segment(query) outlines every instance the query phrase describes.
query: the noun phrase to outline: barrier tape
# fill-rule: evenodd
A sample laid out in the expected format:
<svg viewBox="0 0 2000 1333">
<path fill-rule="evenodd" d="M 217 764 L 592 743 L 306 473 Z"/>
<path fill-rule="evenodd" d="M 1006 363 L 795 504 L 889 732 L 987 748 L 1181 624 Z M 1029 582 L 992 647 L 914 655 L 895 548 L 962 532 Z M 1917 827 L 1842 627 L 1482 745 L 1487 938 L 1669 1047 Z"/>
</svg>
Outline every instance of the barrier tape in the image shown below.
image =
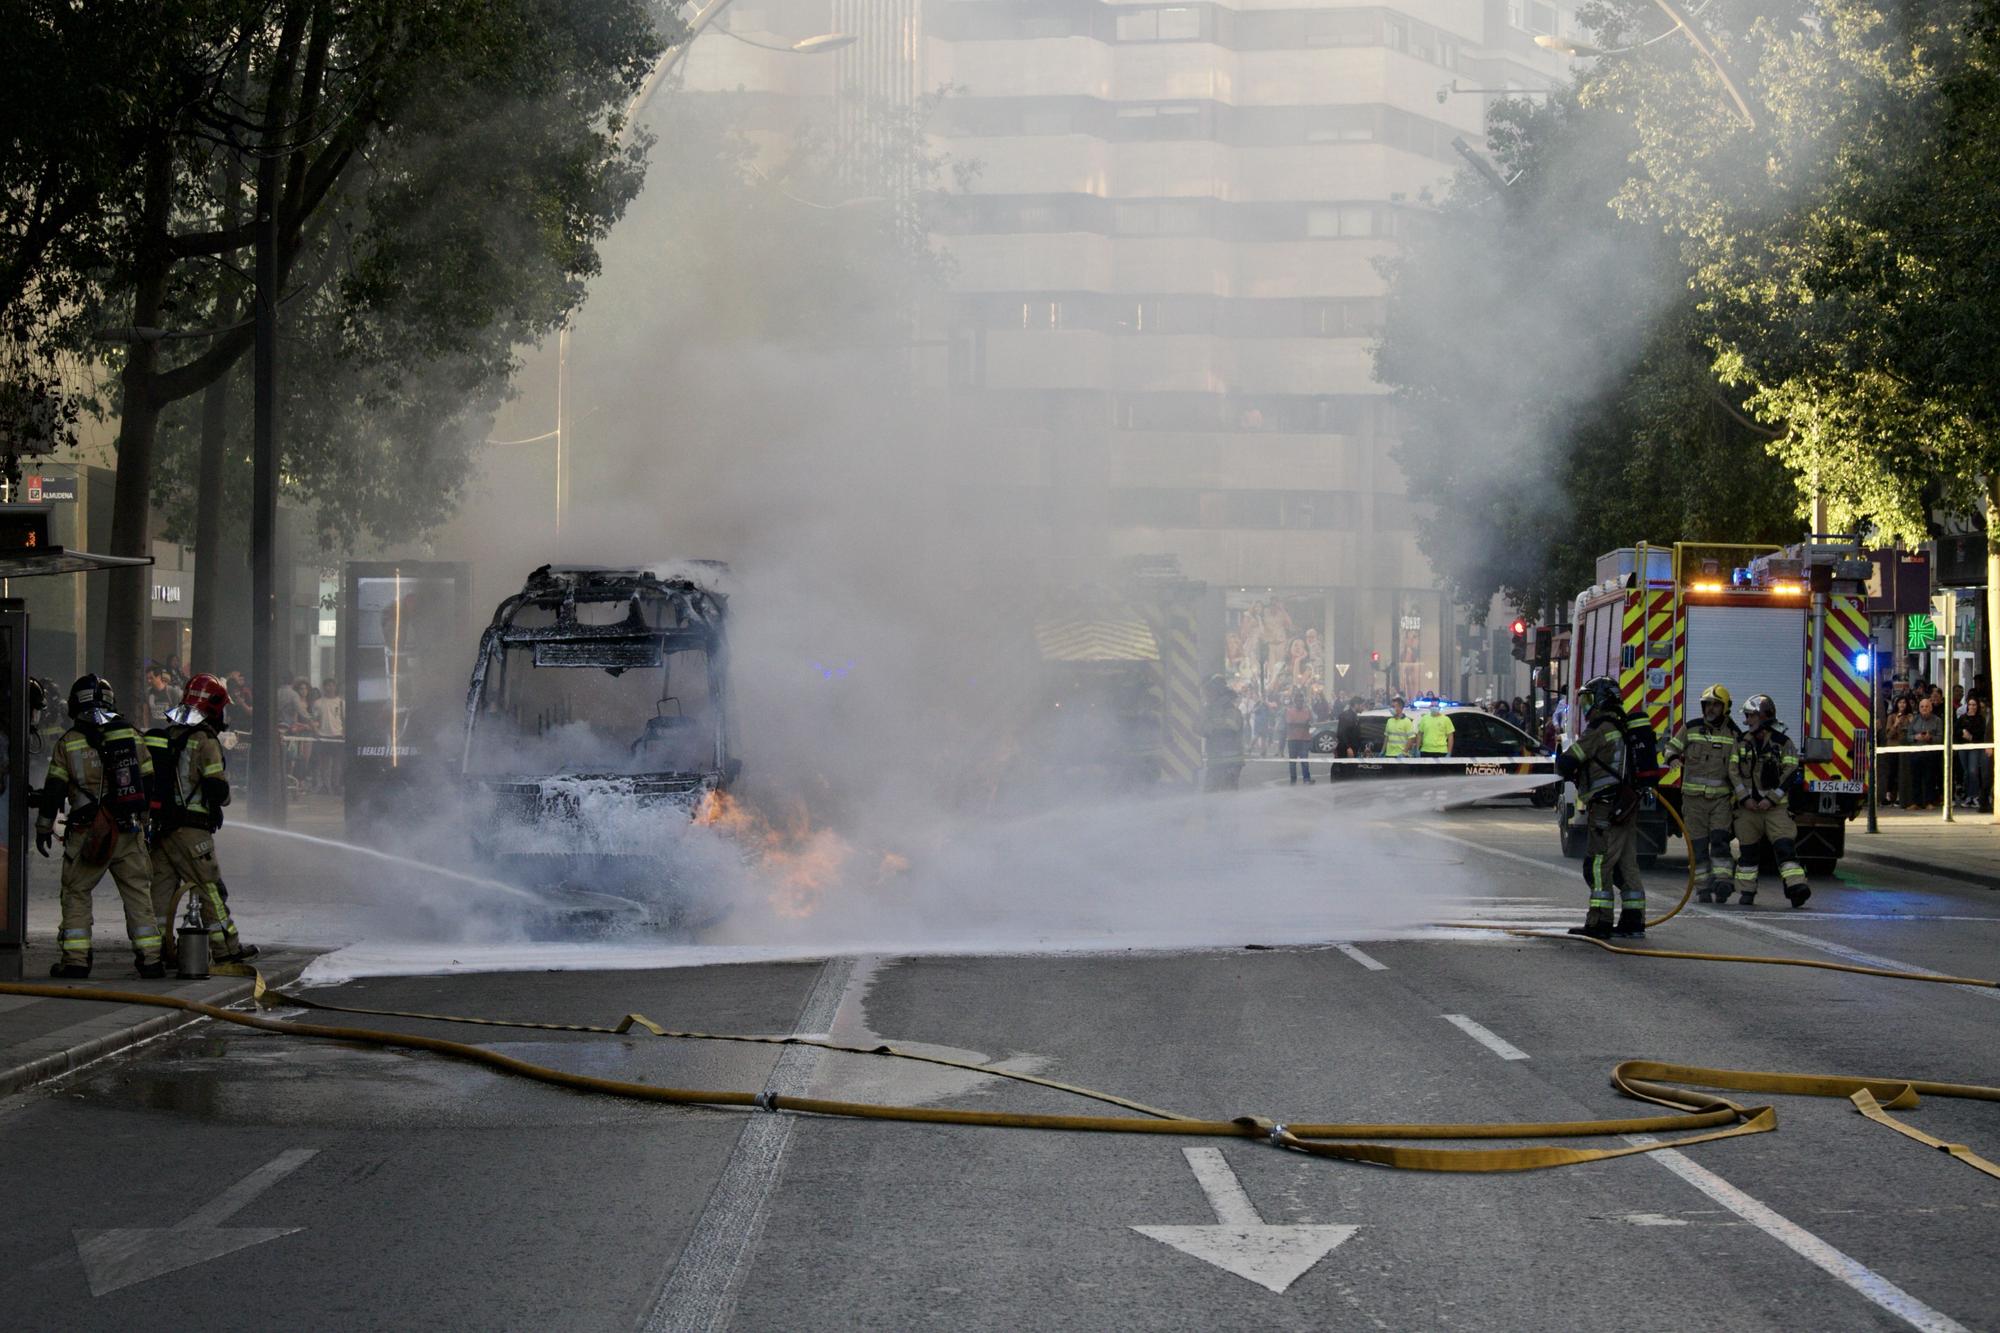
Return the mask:
<svg viewBox="0 0 2000 1333">
<path fill-rule="evenodd" d="M 1389 756 L 1379 755 L 1343 757 L 1316 753 L 1300 756 L 1244 756 L 1239 759 L 1216 758 L 1209 762 L 1219 765 L 1239 763 L 1267 763 L 1394 766 L 1455 765 L 1487 767 L 1498 769 L 1553 769 L 1555 761 L 1552 757 L 1474 756 Z M 1515 776 L 1520 774 L 1503 772 L 1497 776 Z"/>
</svg>

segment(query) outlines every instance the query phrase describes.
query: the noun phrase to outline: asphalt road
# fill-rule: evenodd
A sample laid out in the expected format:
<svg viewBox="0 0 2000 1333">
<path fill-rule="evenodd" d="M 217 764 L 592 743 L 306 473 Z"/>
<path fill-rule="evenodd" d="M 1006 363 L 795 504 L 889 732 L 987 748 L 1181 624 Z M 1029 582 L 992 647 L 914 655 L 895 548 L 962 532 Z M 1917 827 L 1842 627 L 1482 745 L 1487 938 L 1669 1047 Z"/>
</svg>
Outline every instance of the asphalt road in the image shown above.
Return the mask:
<svg viewBox="0 0 2000 1333">
<path fill-rule="evenodd" d="M 565 1092 L 431 1057 L 202 1025 L 0 1104 L 0 1167 L 16 1184 L 0 1222 L 7 1325 L 78 1328 L 1105 1328 L 1988 1328 L 2000 1326 L 2000 1181 L 1863 1119 L 1842 1100 L 1779 1098 L 1777 1133 L 1513 1176 L 1424 1174 L 1324 1161 L 1246 1141 L 954 1128 L 633 1105 Z M 1563 1120 L 1649 1115 L 1606 1083 L 1619 1059 L 2000 1084 L 2000 992 L 1797 969 L 1620 958 L 1579 945 L 1445 931 L 1351 946 L 1246 950 L 1247 938 L 1195 953 L 854 959 L 653 970 L 372 978 L 321 993 L 342 1003 L 601 1024 L 635 1009 L 672 1026 L 730 1032 L 816 1031 L 946 1049 L 1204 1117 L 1401 1121 Z M 1848 867 L 1805 910 L 1694 909 L 1650 940 L 1657 947 L 1859 961 L 2000 976 L 2000 892 Z M 1005 1109 L 1092 1110 L 1050 1091 L 949 1070 L 793 1049 L 461 1028 L 448 1034 L 560 1067 L 656 1082 Z M 1581 917 L 1581 880 L 1554 855 L 1546 815 L 1519 807 L 1442 815 L 1411 831 L 1411 872 L 1463 860 L 1480 888 L 1461 918 L 1556 925 Z M 2000 1104 L 1932 1099 L 1902 1117 L 1939 1137 L 2000 1159 Z M 1328 867 L 1329 892 L 1398 892 L 1397 883 L 1346 884 Z"/>
</svg>

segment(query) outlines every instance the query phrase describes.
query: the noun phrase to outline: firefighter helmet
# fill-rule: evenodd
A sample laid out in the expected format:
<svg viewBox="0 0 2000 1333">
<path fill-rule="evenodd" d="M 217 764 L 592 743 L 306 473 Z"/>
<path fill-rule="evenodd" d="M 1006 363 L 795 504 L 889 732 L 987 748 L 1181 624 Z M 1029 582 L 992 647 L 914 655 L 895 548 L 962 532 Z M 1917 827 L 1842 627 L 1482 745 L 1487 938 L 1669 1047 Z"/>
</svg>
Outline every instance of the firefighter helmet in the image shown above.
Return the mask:
<svg viewBox="0 0 2000 1333">
<path fill-rule="evenodd" d="M 1721 705 L 1726 716 L 1733 702 L 1731 694 L 1725 685 L 1719 683 L 1708 686 L 1702 693 L 1699 702 L 1703 706 L 1715 701 Z"/>
<path fill-rule="evenodd" d="M 183 709 L 191 710 L 212 726 L 223 727 L 230 698 L 225 683 L 212 674 L 200 673 L 191 678 L 185 688 L 182 701 Z"/>
<path fill-rule="evenodd" d="M 115 710 L 115 696 L 109 682 L 94 674 L 85 674 L 74 682 L 68 695 L 68 711 L 72 718 L 84 717 L 96 712 L 110 712 Z"/>
<path fill-rule="evenodd" d="M 1767 694 L 1750 695 L 1743 706 L 1742 715 L 1746 724 L 1753 727 L 1775 720 L 1777 712 L 1774 699 Z"/>
<path fill-rule="evenodd" d="M 1587 716 L 1603 712 L 1624 713 L 1622 695 L 1617 681 L 1609 676 L 1598 676 L 1585 683 L 1582 690 Z"/>
</svg>

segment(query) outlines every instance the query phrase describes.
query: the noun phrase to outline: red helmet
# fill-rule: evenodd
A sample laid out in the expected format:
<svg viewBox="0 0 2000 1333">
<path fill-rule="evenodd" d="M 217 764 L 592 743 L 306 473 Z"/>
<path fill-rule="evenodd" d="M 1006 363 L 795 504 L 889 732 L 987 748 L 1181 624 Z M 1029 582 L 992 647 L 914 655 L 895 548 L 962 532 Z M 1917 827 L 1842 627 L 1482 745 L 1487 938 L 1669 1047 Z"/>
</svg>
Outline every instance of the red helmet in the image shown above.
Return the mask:
<svg viewBox="0 0 2000 1333">
<path fill-rule="evenodd" d="M 226 686 L 222 680 L 211 674 L 204 673 L 193 676 L 186 685 L 182 702 L 183 707 L 193 709 L 212 725 L 222 725 L 230 697 Z"/>
</svg>

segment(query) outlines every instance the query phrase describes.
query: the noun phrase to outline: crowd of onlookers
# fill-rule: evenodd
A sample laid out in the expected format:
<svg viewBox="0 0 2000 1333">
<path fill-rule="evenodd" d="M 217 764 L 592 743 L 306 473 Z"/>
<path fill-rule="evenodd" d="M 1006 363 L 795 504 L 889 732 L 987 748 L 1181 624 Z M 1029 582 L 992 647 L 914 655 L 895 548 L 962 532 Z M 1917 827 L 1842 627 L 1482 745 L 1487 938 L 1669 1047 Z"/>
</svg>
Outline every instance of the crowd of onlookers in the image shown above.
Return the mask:
<svg viewBox="0 0 2000 1333">
<path fill-rule="evenodd" d="M 1981 672 L 1969 688 L 1955 685 L 1949 700 L 1943 688 L 1923 679 L 1912 681 L 1902 675 L 1894 676 L 1882 705 L 1880 747 L 1943 745 L 1948 727 L 1953 746 L 1980 745 L 1994 740 L 1990 680 Z M 1878 768 L 1880 802 L 1913 810 L 1938 809 L 1943 802 L 1944 754 L 1936 753 L 1880 754 Z M 1992 812 L 1994 752 L 1990 750 L 1968 750 L 1953 755 L 1954 805 Z"/>
<path fill-rule="evenodd" d="M 302 675 L 279 687 L 274 712 L 277 729 L 285 741 L 285 762 L 288 785 L 296 792 L 340 793 L 343 784 L 342 745 L 345 735 L 345 703 L 338 680 L 328 676 L 319 688 Z M 164 723 L 168 711 L 180 703 L 188 677 L 177 661 L 165 663 L 153 662 L 148 668 L 145 693 L 135 718 L 144 729 Z M 241 736 L 251 733 L 262 718 L 244 672 L 232 670 L 222 676 L 230 696 L 228 711 L 230 729 Z M 231 758 L 247 765 L 247 753 L 239 747 Z"/>
</svg>

